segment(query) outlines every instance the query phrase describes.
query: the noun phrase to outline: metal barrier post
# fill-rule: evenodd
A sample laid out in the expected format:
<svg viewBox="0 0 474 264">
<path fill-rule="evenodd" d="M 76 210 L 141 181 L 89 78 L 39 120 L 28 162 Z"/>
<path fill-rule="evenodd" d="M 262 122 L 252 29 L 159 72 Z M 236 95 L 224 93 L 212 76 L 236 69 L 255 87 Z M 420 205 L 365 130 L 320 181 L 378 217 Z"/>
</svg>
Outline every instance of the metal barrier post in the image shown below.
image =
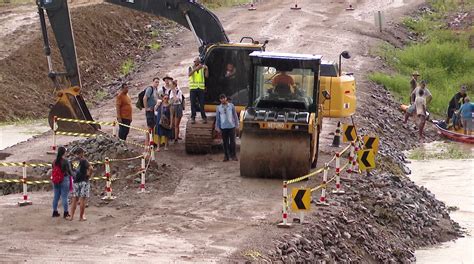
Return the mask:
<svg viewBox="0 0 474 264">
<path fill-rule="evenodd" d="M 54 116 L 53 121 L 53 142 L 50 150 L 46 152 L 48 153 L 46 154 L 56 154 L 57 147 L 56 142 L 56 132 L 58 129 L 57 120 L 57 116 Z"/>
<path fill-rule="evenodd" d="M 336 166 L 335 170 L 336 176 L 336 190 L 333 190 L 332 194 L 341 194 L 346 193 L 344 192 L 346 191 L 342 190 L 340 180 L 340 153 L 336 153 Z"/>
<path fill-rule="evenodd" d="M 110 169 L 110 162 L 108 157 L 106 157 L 105 160 L 105 168 L 106 186 L 106 196 L 103 197 L 102 200 L 111 201 L 115 199 L 117 197 L 113 196 L 112 195 L 112 189 L 111 184 L 112 184 L 111 180 Z"/>
<path fill-rule="evenodd" d="M 355 148 L 355 143 L 353 142 L 351 142 L 350 152 L 349 159 L 349 167 L 347 171 L 349 174 L 349 178 L 351 178 L 354 166 L 353 160 L 354 162 Z"/>
<path fill-rule="evenodd" d="M 283 183 L 283 208 L 282 215 L 283 219 L 281 224 L 280 222 L 277 226 L 282 228 L 286 228 L 291 227 L 291 223 L 288 223 L 288 198 L 287 183 L 285 180 Z"/>
<path fill-rule="evenodd" d="M 156 159 L 155 154 L 154 147 L 152 144 L 150 147 L 151 161 L 155 161 Z"/>
<path fill-rule="evenodd" d="M 21 206 L 32 205 L 32 202 L 28 200 L 27 187 L 27 167 L 26 162 L 23 162 L 22 173 L 23 192 L 23 201 L 18 202 L 18 205 Z"/>
<path fill-rule="evenodd" d="M 354 153 L 354 158 L 352 163 L 353 163 L 352 169 L 352 173 L 359 174 L 359 170 L 358 161 L 358 155 L 357 153 L 360 149 L 360 142 L 356 142 L 355 144 Z"/>
<path fill-rule="evenodd" d="M 317 205 L 328 206 L 329 204 L 326 199 L 327 178 L 328 176 L 329 164 L 325 162 L 324 167 L 323 176 L 323 180 L 322 184 L 320 200 L 315 204 Z"/>
<path fill-rule="evenodd" d="M 115 121 L 114 120 L 113 125 L 112 130 L 113 128 L 113 133 L 112 133 L 114 137 L 117 137 L 117 122 Z"/>
<path fill-rule="evenodd" d="M 141 173 L 141 180 L 140 189 L 139 193 L 148 193 L 145 189 L 145 183 L 146 169 L 146 165 L 145 156 L 142 156 L 141 161 L 141 168 L 142 172 Z"/>
<path fill-rule="evenodd" d="M 341 137 L 341 122 L 339 121 L 337 125 L 337 126 L 334 136 L 333 141 L 331 146 L 334 147 L 340 147 Z"/>
</svg>

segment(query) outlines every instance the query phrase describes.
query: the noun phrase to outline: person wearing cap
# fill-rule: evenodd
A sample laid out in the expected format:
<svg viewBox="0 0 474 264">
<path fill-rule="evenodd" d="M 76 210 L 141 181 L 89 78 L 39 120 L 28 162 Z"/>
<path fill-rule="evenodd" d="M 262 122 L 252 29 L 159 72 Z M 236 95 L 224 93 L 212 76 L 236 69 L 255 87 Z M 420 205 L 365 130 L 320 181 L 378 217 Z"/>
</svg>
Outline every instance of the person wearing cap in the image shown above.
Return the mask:
<svg viewBox="0 0 474 264">
<path fill-rule="evenodd" d="M 174 79 L 168 75 L 167 75 L 161 80 L 163 80 L 165 84 L 162 87 L 158 92 L 159 98 L 162 98 L 165 94 L 169 95 L 169 93 L 172 88 L 172 83 Z"/>
<path fill-rule="evenodd" d="M 189 86 L 190 93 L 191 113 L 191 123 L 194 124 L 195 122 L 196 112 L 199 108 L 203 122 L 203 123 L 207 124 L 207 119 L 204 107 L 205 101 L 205 89 L 206 91 L 205 82 L 205 78 L 209 78 L 209 72 L 207 66 L 202 64 L 199 57 L 195 57 L 193 66 L 188 68 Z"/>
<path fill-rule="evenodd" d="M 412 73 L 412 79 L 410 81 L 410 94 L 412 94 L 414 90 L 418 87 L 418 77 L 420 76 L 417 70 Z M 410 103 L 414 102 L 415 98 L 411 99 L 410 98 Z"/>
<path fill-rule="evenodd" d="M 446 124 L 450 125 L 449 124 L 450 119 L 453 118 L 455 111 L 459 109 L 462 104 L 464 104 L 466 96 L 467 96 L 467 89 L 465 85 L 462 85 L 460 88 L 459 92 L 458 92 L 453 96 L 449 102 L 447 113 L 447 115 Z"/>
<path fill-rule="evenodd" d="M 405 123 L 407 123 L 409 117 L 413 115 L 415 113 L 416 109 L 416 103 L 415 105 L 416 97 L 420 95 L 419 90 L 423 90 L 422 96 L 424 97 L 425 101 L 425 105 L 427 105 L 431 102 L 432 98 L 432 95 L 429 90 L 426 86 L 427 82 L 423 79 L 420 83 L 420 84 L 421 85 L 414 89 L 410 96 L 413 100 L 411 104 L 408 108 L 405 114 L 404 124 Z"/>
<path fill-rule="evenodd" d="M 119 128 L 118 137 L 123 140 L 126 140 L 129 133 L 129 127 L 123 126 L 122 124 L 130 126 L 132 119 L 132 104 L 130 96 L 128 94 L 128 86 L 126 83 L 122 83 L 119 94 L 116 97 L 116 106 L 117 120 L 120 124 L 119 124 Z"/>
<path fill-rule="evenodd" d="M 459 111 L 462 119 L 462 123 L 464 128 L 464 134 L 469 135 L 471 135 L 473 127 L 472 122 L 473 116 L 472 118 L 473 109 L 472 111 L 473 106 L 470 102 L 470 98 L 466 96 L 464 99 L 464 103 L 461 106 Z"/>
<path fill-rule="evenodd" d="M 235 107 L 232 103 L 228 102 L 227 98 L 225 94 L 221 94 L 219 97 L 221 104 L 217 106 L 216 111 L 216 120 L 215 127 L 216 131 L 222 135 L 223 144 L 224 152 L 225 156 L 223 161 L 226 162 L 230 159 L 237 161 L 236 150 L 236 142 L 235 144 L 236 136 L 235 129 L 239 127 L 239 118 L 236 111 Z"/>
</svg>

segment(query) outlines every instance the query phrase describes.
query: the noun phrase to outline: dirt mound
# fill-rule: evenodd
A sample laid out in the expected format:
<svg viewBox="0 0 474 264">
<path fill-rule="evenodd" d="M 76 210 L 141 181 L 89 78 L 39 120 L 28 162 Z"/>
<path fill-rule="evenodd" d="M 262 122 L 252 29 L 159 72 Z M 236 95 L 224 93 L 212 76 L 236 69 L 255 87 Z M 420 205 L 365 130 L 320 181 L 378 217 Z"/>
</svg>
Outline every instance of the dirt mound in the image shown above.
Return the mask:
<svg viewBox="0 0 474 264">
<path fill-rule="evenodd" d="M 137 60 L 150 50 L 144 49 L 151 41 L 152 35 L 160 37 L 164 31 L 174 27 L 172 23 L 150 15 L 107 4 L 79 7 L 72 10 L 71 14 L 83 87 L 83 93 L 87 100 L 99 101 L 96 91 L 101 90 L 102 86 L 108 82 L 119 73 L 122 63 L 127 59 Z M 41 34 L 37 32 L 30 41 L 15 51 L 8 57 L 0 61 L 0 86 L 5 96 L 0 97 L 0 121 L 13 120 L 17 119 L 45 117 L 48 112 L 48 105 L 53 102 L 54 87 L 47 76 L 48 71 L 43 49 Z M 55 71 L 62 71 L 63 64 L 56 47 L 54 35 L 50 32 Z M 153 34 L 146 34 L 150 29 L 146 25 L 154 25 Z M 22 32 L 16 31 L 11 34 L 22 34 Z"/>
</svg>

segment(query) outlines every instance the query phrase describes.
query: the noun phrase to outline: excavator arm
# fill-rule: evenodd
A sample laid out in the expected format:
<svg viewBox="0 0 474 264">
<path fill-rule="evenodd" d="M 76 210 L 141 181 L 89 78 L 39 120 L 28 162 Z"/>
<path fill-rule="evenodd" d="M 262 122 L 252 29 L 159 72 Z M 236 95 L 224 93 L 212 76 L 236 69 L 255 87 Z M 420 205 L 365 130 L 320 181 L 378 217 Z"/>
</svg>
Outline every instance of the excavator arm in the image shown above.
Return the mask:
<svg viewBox="0 0 474 264">
<path fill-rule="evenodd" d="M 187 28 L 193 32 L 200 46 L 218 43 L 228 43 L 229 40 L 217 16 L 205 7 L 194 0 L 106 0 L 106 2 L 118 5 L 170 19 Z"/>
<path fill-rule="evenodd" d="M 58 117 L 82 120 L 93 120 L 82 96 L 80 95 L 81 85 L 80 73 L 78 67 L 76 51 L 68 6 L 66 0 L 38 0 L 37 4 L 44 44 L 44 51 L 47 58 L 49 71 L 48 75 L 53 81 L 57 95 L 56 102 L 51 108 L 49 115 L 49 124 L 54 130 L 54 118 Z M 63 60 L 65 72 L 61 72 L 55 71 L 52 63 L 49 39 L 46 25 L 45 12 L 49 21 Z M 100 126 L 75 123 L 58 122 L 58 130 L 66 132 L 91 132 L 100 128 Z M 66 89 L 60 89 L 65 85 Z"/>
<path fill-rule="evenodd" d="M 49 124 L 53 129 L 54 117 L 59 117 L 86 120 L 93 120 L 80 92 L 82 88 L 73 33 L 67 0 L 37 0 L 38 10 L 44 42 L 44 49 L 48 64 L 50 77 L 58 90 L 56 102 L 51 108 L 49 115 Z M 174 21 L 186 27 L 192 31 L 199 44 L 199 50 L 203 52 L 206 46 L 217 43 L 228 43 L 229 40 L 218 18 L 209 10 L 194 0 L 105 0 L 110 3 L 118 5 L 164 17 Z M 48 34 L 46 26 L 45 11 L 49 21 L 64 63 L 65 72 L 54 72 L 51 56 Z M 99 129 L 99 126 L 74 123 L 66 123 L 62 122 L 58 124 L 60 131 L 87 132 Z M 60 84 L 59 79 L 63 77 L 66 81 L 66 88 L 60 90 Z"/>
</svg>

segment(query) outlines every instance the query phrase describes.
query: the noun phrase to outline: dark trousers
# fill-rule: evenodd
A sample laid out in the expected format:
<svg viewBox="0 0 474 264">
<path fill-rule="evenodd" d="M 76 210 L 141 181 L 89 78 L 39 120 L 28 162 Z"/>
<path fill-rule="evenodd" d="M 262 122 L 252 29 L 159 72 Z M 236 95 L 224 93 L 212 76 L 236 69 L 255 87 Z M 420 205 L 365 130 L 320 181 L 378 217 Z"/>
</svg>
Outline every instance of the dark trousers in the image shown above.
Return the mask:
<svg viewBox="0 0 474 264">
<path fill-rule="evenodd" d="M 222 136 L 223 142 L 223 146 L 226 160 L 227 159 L 236 157 L 236 153 L 235 151 L 236 147 L 235 138 L 236 140 L 235 133 L 235 128 L 230 128 L 232 129 L 221 129 Z"/>
<path fill-rule="evenodd" d="M 206 120 L 206 116 L 204 108 L 205 100 L 205 94 L 204 90 L 200 89 L 191 89 L 190 92 L 191 113 L 191 118 L 195 118 L 198 107 L 201 113 L 201 117 Z"/>
<path fill-rule="evenodd" d="M 119 125 L 119 128 L 118 137 L 123 140 L 127 140 L 126 139 L 129 133 L 129 127 L 124 127 L 126 126 Z M 121 119 L 122 121 L 121 123 L 126 125 L 130 125 L 132 120 L 126 119 Z"/>
</svg>

